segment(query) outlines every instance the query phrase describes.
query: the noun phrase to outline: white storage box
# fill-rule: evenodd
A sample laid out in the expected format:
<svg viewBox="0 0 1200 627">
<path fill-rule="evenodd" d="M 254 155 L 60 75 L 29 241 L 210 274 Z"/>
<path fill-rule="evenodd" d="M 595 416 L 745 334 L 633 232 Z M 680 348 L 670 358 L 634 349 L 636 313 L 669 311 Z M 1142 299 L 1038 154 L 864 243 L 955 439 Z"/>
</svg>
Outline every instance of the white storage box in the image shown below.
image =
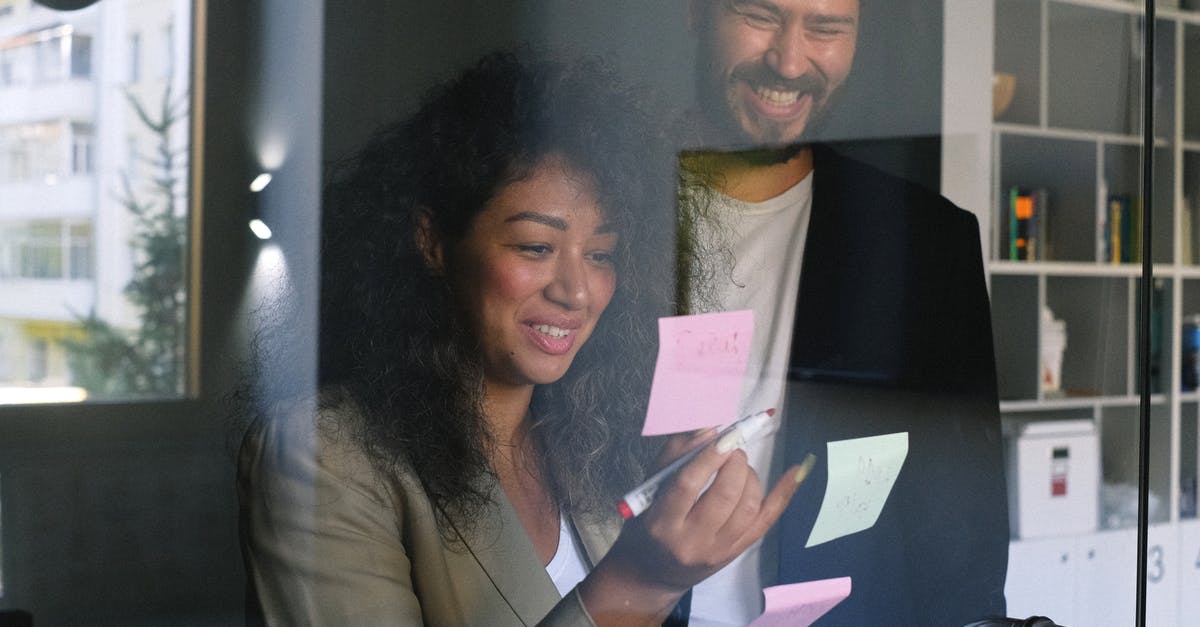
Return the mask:
<svg viewBox="0 0 1200 627">
<path fill-rule="evenodd" d="M 1010 526 L 1012 535 L 1018 538 L 1032 538 L 1093 532 L 1098 528 L 1098 503 L 1100 483 L 1100 469 L 1097 434 L 1092 419 L 1057 421 L 1031 421 L 1009 429 L 1005 443 L 1006 448 Z"/>
</svg>

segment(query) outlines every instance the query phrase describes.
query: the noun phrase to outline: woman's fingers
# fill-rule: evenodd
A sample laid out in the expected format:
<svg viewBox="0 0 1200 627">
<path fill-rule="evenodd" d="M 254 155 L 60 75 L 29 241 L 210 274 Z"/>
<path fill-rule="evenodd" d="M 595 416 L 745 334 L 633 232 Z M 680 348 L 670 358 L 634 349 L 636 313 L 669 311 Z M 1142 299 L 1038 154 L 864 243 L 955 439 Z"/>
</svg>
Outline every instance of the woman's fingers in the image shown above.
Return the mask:
<svg viewBox="0 0 1200 627">
<path fill-rule="evenodd" d="M 792 497 L 807 476 L 813 462 L 806 459 L 804 463 L 791 467 L 776 484 L 762 502 L 755 518 L 745 529 L 742 538 L 737 544 L 739 553 L 751 544 L 761 538 L 778 519 L 785 510 Z"/>
<path fill-rule="evenodd" d="M 658 456 L 657 463 L 658 468 L 664 467 L 688 452 L 706 444 L 713 440 L 719 431 L 718 427 L 711 427 L 669 437 Z"/>
<path fill-rule="evenodd" d="M 733 450 L 712 480 L 711 485 L 700 495 L 688 514 L 688 523 L 715 529 L 721 529 L 736 511 L 745 495 L 748 477 L 756 474 L 750 467 L 745 452 L 741 450 Z"/>
<path fill-rule="evenodd" d="M 756 472 L 750 472 L 746 475 L 740 498 L 735 508 L 726 521 L 720 532 L 723 537 L 740 538 L 749 525 L 757 518 L 762 506 L 764 495 L 762 484 Z"/>
<path fill-rule="evenodd" d="M 729 459 L 729 453 L 718 452 L 714 446 L 706 445 L 704 449 L 693 459 L 683 466 L 658 494 L 654 505 L 647 513 L 652 519 L 676 521 L 679 525 L 683 523 L 695 505 L 701 493 L 709 483 L 713 476 Z"/>
</svg>

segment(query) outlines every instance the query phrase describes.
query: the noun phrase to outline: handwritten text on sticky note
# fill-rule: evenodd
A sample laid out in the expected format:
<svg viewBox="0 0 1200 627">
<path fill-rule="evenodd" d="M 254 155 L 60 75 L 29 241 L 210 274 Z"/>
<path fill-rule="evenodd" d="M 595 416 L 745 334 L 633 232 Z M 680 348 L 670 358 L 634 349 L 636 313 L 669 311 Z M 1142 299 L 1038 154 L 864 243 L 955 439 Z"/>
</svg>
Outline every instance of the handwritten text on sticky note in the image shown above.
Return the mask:
<svg viewBox="0 0 1200 627">
<path fill-rule="evenodd" d="M 765 613 L 752 623 L 749 627 L 807 627 L 849 596 L 852 585 L 850 576 L 840 578 L 776 586 L 764 589 L 765 603 Z"/>
<path fill-rule="evenodd" d="M 908 433 L 902 432 L 892 434 L 832 442 L 827 443 L 828 459 L 828 480 L 821 508 L 806 545 L 810 547 L 870 528 L 877 520 L 905 461 L 908 451 Z"/>
<path fill-rule="evenodd" d="M 735 420 L 744 377 L 747 366 L 754 324 L 752 310 L 660 318 L 659 323 L 659 350 L 643 435 L 657 435 L 681 432 L 730 423 Z"/>
</svg>

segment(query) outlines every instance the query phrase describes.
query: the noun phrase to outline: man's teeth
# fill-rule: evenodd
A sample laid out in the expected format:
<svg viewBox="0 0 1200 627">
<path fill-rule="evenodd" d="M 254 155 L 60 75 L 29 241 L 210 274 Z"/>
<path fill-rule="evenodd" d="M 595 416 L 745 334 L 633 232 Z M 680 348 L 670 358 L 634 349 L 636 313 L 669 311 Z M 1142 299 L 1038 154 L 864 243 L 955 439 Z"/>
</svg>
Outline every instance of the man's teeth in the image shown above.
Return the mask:
<svg viewBox="0 0 1200 627">
<path fill-rule="evenodd" d="M 784 91 L 763 87 L 759 87 L 756 91 L 759 98 L 774 105 L 783 106 L 788 106 L 796 103 L 800 95 L 800 91 Z"/>
<path fill-rule="evenodd" d="M 569 335 L 570 331 L 555 326 L 547 325 L 535 325 L 534 329 L 541 333 L 556 338 L 561 338 Z"/>
</svg>

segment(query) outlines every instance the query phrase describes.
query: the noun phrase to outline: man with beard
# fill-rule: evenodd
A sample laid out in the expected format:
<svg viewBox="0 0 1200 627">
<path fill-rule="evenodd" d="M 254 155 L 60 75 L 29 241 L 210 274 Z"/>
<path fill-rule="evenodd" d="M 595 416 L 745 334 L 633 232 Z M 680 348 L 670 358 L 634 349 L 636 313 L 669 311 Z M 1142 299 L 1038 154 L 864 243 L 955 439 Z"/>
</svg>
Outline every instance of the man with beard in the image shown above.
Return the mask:
<svg viewBox="0 0 1200 627">
<path fill-rule="evenodd" d="M 765 478 L 811 451 L 827 459 L 827 442 L 907 432 L 908 456 L 877 521 L 868 529 L 806 548 L 828 480 L 828 465 L 819 463 L 811 487 L 795 499 L 779 525 L 778 534 L 693 590 L 691 625 L 733 625 L 749 623 L 761 610 L 761 586 L 851 576 L 853 593 L 822 620 L 822 625 L 961 625 L 984 617 L 1003 615 L 1008 525 L 990 318 L 976 219 L 935 193 L 840 156 L 805 139 L 849 75 L 855 55 L 860 17 L 858 0 L 688 0 L 690 24 L 699 41 L 699 111 L 684 122 L 681 201 L 684 218 L 681 299 L 687 312 L 754 309 L 756 329 L 741 409 L 782 408 L 780 432 L 746 448 L 754 467 Z"/>
</svg>

